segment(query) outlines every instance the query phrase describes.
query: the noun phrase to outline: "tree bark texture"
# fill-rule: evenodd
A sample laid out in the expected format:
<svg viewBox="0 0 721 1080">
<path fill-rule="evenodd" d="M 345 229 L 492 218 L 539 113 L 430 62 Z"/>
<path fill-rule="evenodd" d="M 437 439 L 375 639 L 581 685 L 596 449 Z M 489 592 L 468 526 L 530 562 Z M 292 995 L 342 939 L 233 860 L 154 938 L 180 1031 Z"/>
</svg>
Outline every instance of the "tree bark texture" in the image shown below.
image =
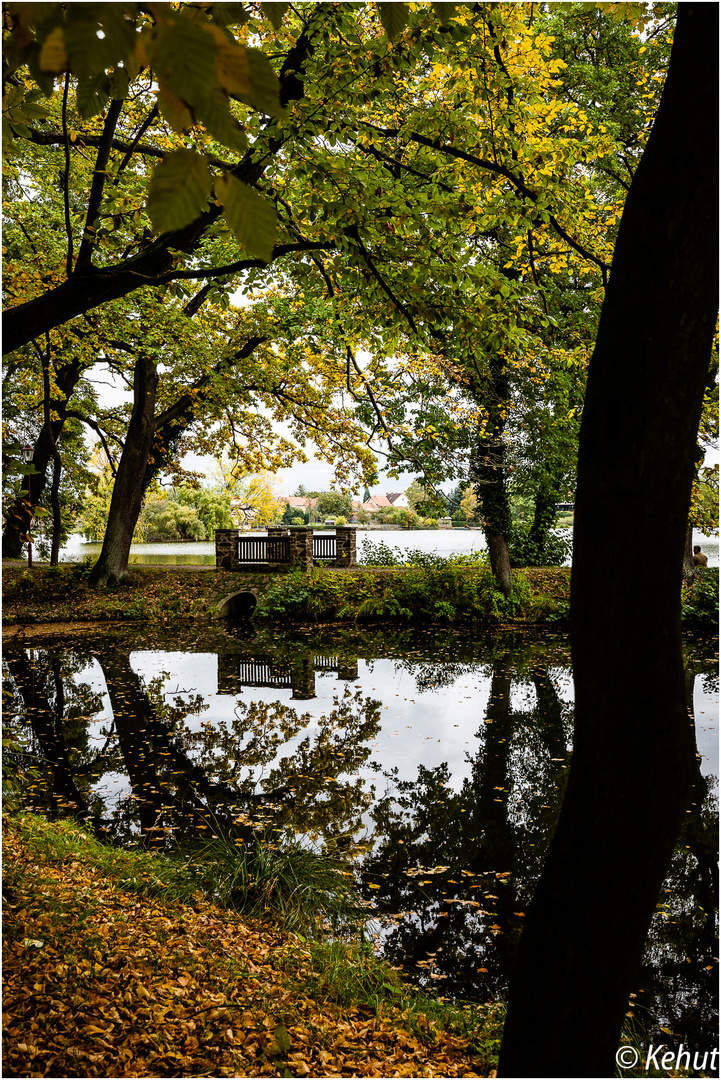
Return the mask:
<svg viewBox="0 0 721 1080">
<path fill-rule="evenodd" d="M 155 430 L 154 413 L 158 381 L 157 366 L 152 358 L 141 356 L 136 362 L 134 372 L 134 402 L 123 451 L 118 466 L 102 550 L 91 576 L 92 583 L 103 585 L 126 577 L 132 537 L 142 505 L 143 497 L 143 478 L 152 447 Z"/>
<path fill-rule="evenodd" d="M 67 406 L 82 373 L 81 364 L 73 363 L 59 368 L 56 373 L 57 385 L 63 397 L 53 402 L 53 410 L 59 418 L 43 426 L 33 447 L 33 463 L 38 473 L 22 479 L 29 489 L 27 498 L 16 498 L 8 511 L 3 537 L 3 553 L 6 558 L 20 558 L 22 554 L 23 536 L 29 532 L 32 516 L 31 507 L 39 503 L 46 486 L 48 465 L 53 459 L 66 417 Z"/>
<path fill-rule="evenodd" d="M 512 588 L 512 578 L 508 547 L 511 524 L 510 506 L 507 487 L 504 434 L 510 394 L 508 375 L 503 360 L 494 356 L 489 363 L 489 385 L 474 389 L 474 397 L 487 408 L 487 423 L 478 436 L 472 457 L 470 471 L 473 487 L 480 506 L 493 576 L 499 589 L 505 597 L 509 596 Z"/>
<path fill-rule="evenodd" d="M 718 168 L 717 163 L 718 5 L 681 3 L 669 70 L 656 121 L 627 198 L 589 374 L 580 439 L 572 580 L 572 644 L 576 705 L 574 748 L 568 786 L 556 832 L 526 922 L 502 1046 L 499 1075 L 518 1077 L 613 1077 L 618 1038 L 649 925 L 691 791 L 695 767 L 693 733 L 686 710 L 680 627 L 680 588 L 698 428 L 717 309 Z M 639 535 L 653 540 L 632 560 L 625 525 L 631 519 Z"/>
</svg>

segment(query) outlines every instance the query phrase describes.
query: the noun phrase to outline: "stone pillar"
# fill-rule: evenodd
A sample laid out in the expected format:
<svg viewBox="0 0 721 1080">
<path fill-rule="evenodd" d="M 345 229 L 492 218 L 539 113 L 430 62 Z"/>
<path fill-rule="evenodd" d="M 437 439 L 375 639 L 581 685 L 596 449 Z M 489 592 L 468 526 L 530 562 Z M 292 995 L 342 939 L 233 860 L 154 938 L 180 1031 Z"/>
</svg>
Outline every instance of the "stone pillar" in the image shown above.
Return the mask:
<svg viewBox="0 0 721 1080">
<path fill-rule="evenodd" d="M 294 662 L 292 668 L 292 698 L 297 699 L 309 699 L 316 697 L 315 688 L 315 671 L 311 657 L 303 657 Z"/>
<path fill-rule="evenodd" d="M 350 567 L 356 565 L 356 535 L 357 529 L 353 526 L 337 526 L 335 530 L 336 536 L 336 567 Z"/>
<path fill-rule="evenodd" d="M 236 541 L 239 535 L 239 528 L 232 529 L 219 529 L 215 531 L 216 568 L 219 569 L 233 570 L 237 565 L 237 548 Z"/>
<path fill-rule="evenodd" d="M 290 568 L 298 567 L 308 571 L 313 565 L 313 529 L 307 526 L 289 526 L 290 544 Z"/>
<path fill-rule="evenodd" d="M 279 537 L 288 535 L 288 529 L 283 526 L 269 526 L 267 529 L 267 533 L 268 537 Z"/>
<path fill-rule="evenodd" d="M 242 691 L 239 664 L 239 657 L 237 653 L 218 653 L 217 682 L 217 694 L 222 695 L 238 696 Z"/>
<path fill-rule="evenodd" d="M 358 661 L 347 660 L 343 663 L 339 662 L 338 669 L 338 679 L 346 681 L 357 681 L 358 677 Z"/>
</svg>

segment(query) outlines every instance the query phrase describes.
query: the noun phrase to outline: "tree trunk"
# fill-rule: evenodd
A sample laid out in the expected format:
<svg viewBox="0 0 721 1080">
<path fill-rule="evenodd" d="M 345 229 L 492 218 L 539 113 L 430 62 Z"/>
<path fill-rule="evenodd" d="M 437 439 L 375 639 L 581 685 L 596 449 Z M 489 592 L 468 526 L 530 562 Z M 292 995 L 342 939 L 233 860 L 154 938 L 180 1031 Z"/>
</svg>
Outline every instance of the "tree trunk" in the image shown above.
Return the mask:
<svg viewBox="0 0 721 1080">
<path fill-rule="evenodd" d="M 508 547 L 511 524 L 510 506 L 507 489 L 504 433 L 509 402 L 509 386 L 508 375 L 503 360 L 494 356 L 489 363 L 490 387 L 474 387 L 474 397 L 487 408 L 487 423 L 479 434 L 470 465 L 470 475 L 480 508 L 493 576 L 500 591 L 508 598 L 512 587 L 512 578 Z"/>
<path fill-rule="evenodd" d="M 541 478 L 536 489 L 534 503 L 534 518 L 529 533 L 529 541 L 537 550 L 540 555 L 542 553 L 550 532 L 556 521 L 556 503 L 558 499 L 560 484 L 554 476 L 547 474 Z"/>
<path fill-rule="evenodd" d="M 51 488 L 51 502 L 53 525 L 51 547 L 50 565 L 57 565 L 59 560 L 59 551 L 62 532 L 62 525 L 59 495 L 59 491 L 61 471 L 61 460 L 51 418 L 50 355 L 49 340 L 42 360 L 43 372 L 43 408 L 45 429 L 47 433 L 53 465 L 53 478 Z"/>
<path fill-rule="evenodd" d="M 686 710 L 680 627 L 680 583 L 700 415 L 717 310 L 717 25 L 718 5 L 681 3 L 668 75 L 654 127 L 627 197 L 589 375 L 580 439 L 572 580 L 572 642 L 576 700 L 574 749 L 567 791 L 557 828 L 527 920 L 509 1004 L 498 1075 L 520 1077 L 594 1077 L 615 1075 L 615 1053 L 634 975 L 691 790 L 695 766 L 691 725 Z M 640 536 L 653 538 L 638 560 L 629 558 L 626 523 L 631 519 Z"/>
<path fill-rule="evenodd" d="M 155 430 L 154 412 L 158 380 L 156 362 L 148 357 L 140 357 L 136 362 L 134 372 L 134 404 L 123 450 L 118 466 L 103 545 L 98 561 L 92 571 L 91 580 L 94 584 L 104 585 L 110 582 L 123 580 L 128 574 L 128 560 L 133 534 L 143 502 L 143 477 L 151 450 Z"/>
<path fill-rule="evenodd" d="M 28 485 L 28 495 L 26 499 L 16 498 L 8 511 L 3 537 L 3 553 L 6 558 L 20 558 L 22 554 L 23 541 L 22 537 L 30 531 L 30 523 L 33 515 L 30 508 L 39 503 L 47 483 L 47 471 L 49 463 L 53 458 L 53 451 L 62 431 L 66 417 L 66 410 L 71 396 L 81 376 L 82 368 L 77 362 L 60 367 L 56 373 L 56 382 L 64 398 L 53 402 L 53 410 L 59 417 L 48 427 L 46 423 L 41 430 L 34 445 L 33 460 L 37 473 L 23 479 Z"/>
<path fill-rule="evenodd" d="M 506 536 L 487 525 L 484 530 L 488 548 L 492 573 L 499 591 L 506 597 L 510 595 L 512 587 L 512 577 L 508 547 Z"/>
<path fill-rule="evenodd" d="M 53 527 L 50 557 L 50 565 L 58 565 L 60 545 L 62 536 L 62 524 L 59 491 L 61 472 L 61 459 L 56 447 L 54 447 L 53 460 L 53 478 L 51 488 L 51 503 L 53 522 Z"/>
</svg>

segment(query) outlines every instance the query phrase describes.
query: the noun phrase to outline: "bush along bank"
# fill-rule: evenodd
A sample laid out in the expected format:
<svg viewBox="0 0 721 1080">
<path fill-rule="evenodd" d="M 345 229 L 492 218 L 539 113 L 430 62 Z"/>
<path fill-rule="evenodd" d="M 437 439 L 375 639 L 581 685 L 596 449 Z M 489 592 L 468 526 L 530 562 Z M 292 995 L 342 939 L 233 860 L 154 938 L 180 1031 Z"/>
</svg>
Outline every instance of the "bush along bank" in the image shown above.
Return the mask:
<svg viewBox="0 0 721 1080">
<path fill-rule="evenodd" d="M 310 572 L 248 574 L 189 567 L 133 567 L 129 581 L 96 589 L 88 581 L 88 568 L 81 564 L 52 567 L 37 565 L 30 571 L 22 566 L 5 566 L 3 578 L 3 624 L 21 626 L 37 623 L 109 621 L 172 623 L 219 618 L 219 603 L 234 593 L 252 590 L 258 598 L 254 621 L 267 623 L 291 620 L 334 621 L 375 621 L 465 623 L 472 619 L 491 624 L 506 622 L 562 623 L 567 615 L 570 572 L 566 567 L 514 571 L 515 588 L 510 598 L 503 597 L 496 589 L 487 563 L 461 556 L 449 559 L 417 552 L 414 565 L 387 564 L 343 570 L 316 568 Z"/>
<path fill-rule="evenodd" d="M 310 572 L 246 574 L 189 567 L 134 567 L 128 582 L 96 589 L 88 582 L 88 568 L 80 563 L 55 567 L 37 565 L 30 571 L 21 565 L 3 567 L 3 625 L 27 626 L 34 623 L 141 622 L 169 625 L 219 619 L 219 603 L 234 593 L 252 590 L 259 597 L 253 620 L 259 625 L 290 621 L 339 622 L 395 622 L 403 626 L 418 622 L 462 625 L 531 624 L 566 629 L 570 607 L 570 567 L 527 568 L 514 570 L 512 595 L 506 599 L 497 589 L 488 564 L 476 556 L 441 557 L 427 553 L 410 553 L 402 566 L 392 548 L 383 564 L 346 570 L 315 568 Z M 718 568 L 705 568 L 682 592 L 682 623 L 695 633 L 718 633 Z"/>
<path fill-rule="evenodd" d="M 719 567 L 698 567 L 697 574 L 683 592 L 682 620 L 684 625 L 690 628 L 718 632 L 719 608 Z"/>
<path fill-rule="evenodd" d="M 561 621 L 567 616 L 567 600 L 562 600 L 534 591 L 524 571 L 515 571 L 511 596 L 505 597 L 497 588 L 489 567 L 482 565 L 465 565 L 449 560 L 440 565 L 414 566 L 381 570 L 359 569 L 349 572 L 335 572 L 314 569 L 308 573 L 294 572 L 277 579 L 259 596 L 253 621 L 293 619 L 323 622 L 352 620 L 357 621 L 379 620 L 383 621 L 459 623 L 477 622 L 490 623 L 511 622 L 532 623 Z"/>
<path fill-rule="evenodd" d="M 161 854 L 121 851 L 102 845 L 83 827 L 26 814 L 7 818 L 3 836 L 4 902 L 4 1021 L 3 1060 L 5 1075 L 24 1076 L 479 1076 L 494 1075 L 504 1016 L 502 1004 L 465 1006 L 443 1002 L 415 992 L 366 945 L 294 934 L 281 921 L 256 921 L 207 901 L 189 864 Z"/>
</svg>

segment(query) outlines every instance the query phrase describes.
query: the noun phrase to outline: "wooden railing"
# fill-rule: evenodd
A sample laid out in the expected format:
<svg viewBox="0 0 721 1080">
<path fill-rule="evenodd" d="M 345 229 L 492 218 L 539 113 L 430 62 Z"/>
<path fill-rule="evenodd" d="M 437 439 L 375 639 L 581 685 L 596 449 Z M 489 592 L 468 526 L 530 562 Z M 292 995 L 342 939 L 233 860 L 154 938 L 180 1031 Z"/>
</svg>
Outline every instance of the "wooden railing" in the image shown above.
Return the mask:
<svg viewBox="0 0 721 1080">
<path fill-rule="evenodd" d="M 336 535 L 313 535 L 313 560 L 331 560 L 335 562 L 336 558 Z"/>
<path fill-rule="evenodd" d="M 239 563 L 290 563 L 290 537 L 237 537 L 237 559 Z"/>
<path fill-rule="evenodd" d="M 313 665 L 315 670 L 322 670 L 337 671 L 339 663 L 337 656 L 325 656 L 315 655 Z"/>
<path fill-rule="evenodd" d="M 245 686 L 258 687 L 292 687 L 292 678 L 290 670 L 276 667 L 271 660 L 241 660 L 239 667 L 240 683 Z"/>
</svg>

